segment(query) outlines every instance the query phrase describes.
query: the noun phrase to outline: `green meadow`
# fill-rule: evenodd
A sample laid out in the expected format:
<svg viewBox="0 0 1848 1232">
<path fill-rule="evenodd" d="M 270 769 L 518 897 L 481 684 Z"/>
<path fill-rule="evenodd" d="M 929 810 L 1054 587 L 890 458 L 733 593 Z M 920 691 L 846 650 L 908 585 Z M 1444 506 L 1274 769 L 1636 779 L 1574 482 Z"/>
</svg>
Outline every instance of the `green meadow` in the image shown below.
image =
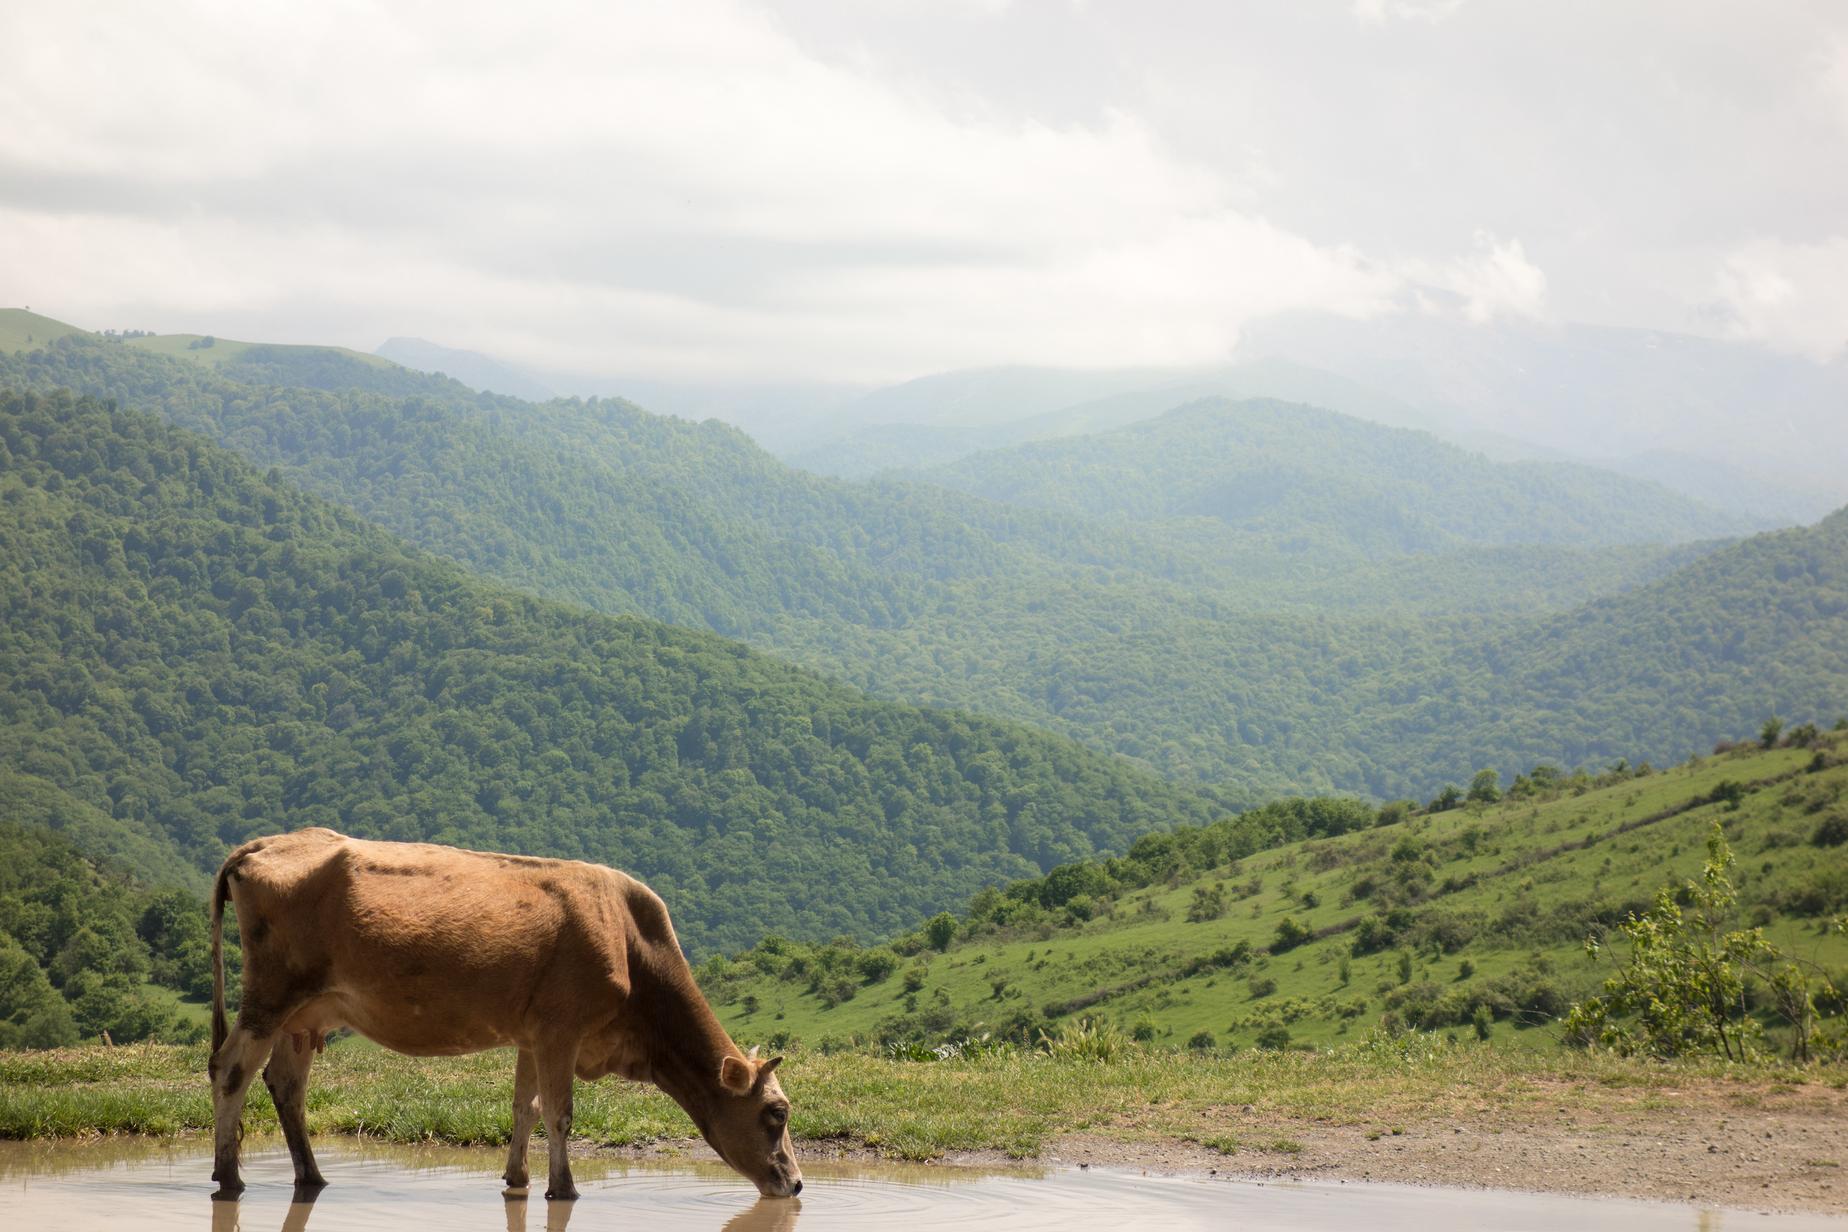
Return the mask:
<svg viewBox="0 0 1848 1232">
<path fill-rule="evenodd" d="M 1281 846 L 1192 875 L 1117 894 L 1078 895 L 1053 910 L 1030 904 L 1047 883 L 1023 883 L 1025 910 L 966 915 L 941 953 L 920 930 L 889 947 L 809 946 L 773 941 L 735 959 L 707 963 L 701 974 L 724 1019 L 741 1038 L 822 1047 L 930 1045 L 990 1033 L 1024 1036 L 1089 1019 L 1155 1044 L 1206 1050 L 1336 1044 L 1384 1026 L 1475 1034 L 1476 1009 L 1487 1006 L 1486 1035 L 1496 1047 L 1549 1050 L 1560 1046 L 1556 1018 L 1610 974 L 1621 946 L 1593 962 L 1583 944 L 1651 903 L 1658 889 L 1698 875 L 1716 821 L 1734 851 L 1743 925 L 1756 925 L 1787 956 L 1839 977 L 1848 969 L 1848 940 L 1830 926 L 1848 904 L 1848 847 L 1838 845 L 1848 810 L 1848 741 L 1831 732 L 1807 747 L 1737 749 L 1660 771 L 1623 769 L 1565 780 L 1525 798 L 1410 814 L 1392 824 Z"/>
<path fill-rule="evenodd" d="M 1128 1045 L 1102 1056 L 1089 1049 L 1010 1050 L 945 1062 L 917 1063 L 858 1053 L 793 1052 L 783 1070 L 794 1107 L 791 1130 L 803 1142 L 921 1161 L 967 1151 L 1030 1159 L 1063 1134 L 1094 1133 L 1123 1143 L 1194 1144 L 1226 1154 L 1290 1154 L 1291 1132 L 1335 1125 L 1383 1135 L 1454 1120 L 1516 1121 L 1570 1111 L 1592 1119 L 1640 1116 L 1702 1099 L 1746 1107 L 1839 1089 L 1848 1079 L 1839 1069 L 1741 1072 L 1708 1062 L 1662 1065 L 1580 1053 L 1535 1053 L 1413 1036 L 1318 1052 L 1282 1051 L 1232 1057 Z M 167 1135 L 210 1129 L 211 1115 L 203 1046 L 143 1045 L 0 1054 L 0 1138 L 45 1138 L 121 1133 Z M 351 1037 L 333 1043 L 315 1063 L 307 1103 L 311 1133 L 363 1135 L 387 1141 L 498 1145 L 511 1135 L 512 1054 L 503 1051 L 436 1060 L 405 1058 Z M 608 1080 L 577 1085 L 573 1135 L 601 1147 L 676 1146 L 696 1133 L 682 1112 L 654 1088 Z M 255 1083 L 244 1116 L 249 1133 L 278 1129 L 266 1091 Z"/>
</svg>

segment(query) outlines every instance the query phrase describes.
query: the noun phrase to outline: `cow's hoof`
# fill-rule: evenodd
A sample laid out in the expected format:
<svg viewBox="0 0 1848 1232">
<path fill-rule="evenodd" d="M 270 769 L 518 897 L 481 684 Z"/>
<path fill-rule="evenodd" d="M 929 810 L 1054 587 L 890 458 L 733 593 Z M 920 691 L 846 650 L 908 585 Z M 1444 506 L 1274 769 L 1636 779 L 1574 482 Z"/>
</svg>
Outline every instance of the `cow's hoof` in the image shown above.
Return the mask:
<svg viewBox="0 0 1848 1232">
<path fill-rule="evenodd" d="M 328 1184 L 325 1178 L 317 1175 L 304 1179 L 299 1179 L 295 1182 L 293 1200 L 297 1202 L 313 1201 Z"/>
<path fill-rule="evenodd" d="M 575 1201 L 580 1195 L 574 1186 L 560 1189 L 548 1189 L 545 1194 L 546 1199 L 554 1201 Z"/>
<path fill-rule="evenodd" d="M 223 1184 L 211 1194 L 211 1199 L 216 1202 L 227 1201 L 235 1201 L 239 1200 L 245 1187 L 242 1183 L 233 1183 L 229 1184 Z"/>
<path fill-rule="evenodd" d="M 525 1178 L 516 1179 L 510 1177 L 503 1178 L 506 1193 L 518 1193 L 523 1196 L 529 1188 L 529 1181 Z"/>
</svg>

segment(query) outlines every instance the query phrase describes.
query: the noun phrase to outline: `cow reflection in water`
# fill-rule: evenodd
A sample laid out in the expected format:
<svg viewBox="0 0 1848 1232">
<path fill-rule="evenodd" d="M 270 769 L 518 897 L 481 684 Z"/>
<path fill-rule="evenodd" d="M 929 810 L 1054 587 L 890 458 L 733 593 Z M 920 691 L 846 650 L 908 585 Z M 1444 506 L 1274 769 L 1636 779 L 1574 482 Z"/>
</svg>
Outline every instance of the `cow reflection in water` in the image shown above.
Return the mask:
<svg viewBox="0 0 1848 1232">
<path fill-rule="evenodd" d="M 536 1122 L 545 1121 L 549 1159 L 547 1198 L 576 1198 L 568 1157 L 574 1079 L 594 1080 L 609 1074 L 658 1086 L 684 1109 L 721 1159 L 753 1182 L 764 1197 L 793 1198 L 803 1186 L 787 1132 L 789 1105 L 775 1073 L 781 1057 L 762 1060 L 737 1048 L 698 990 L 661 899 L 639 881 L 612 869 L 579 862 L 473 852 L 430 845 L 360 841 L 318 828 L 252 841 L 231 852 L 218 874 L 212 899 L 214 1170 L 220 1196 L 233 1199 L 243 1188 L 239 1165 L 240 1118 L 248 1086 L 262 1068 L 290 1154 L 300 1195 L 325 1185 L 310 1148 L 304 1115 L 309 1071 L 329 1032 L 345 1026 L 395 1051 L 418 1056 L 456 1055 L 505 1046 L 517 1048 L 512 1137 L 504 1180 L 511 1191 L 528 1187 L 527 1145 Z M 236 908 L 245 964 L 242 1003 L 234 1025 L 226 1023 L 221 914 L 228 901 Z"/>
<path fill-rule="evenodd" d="M 722 1232 L 794 1232 L 801 1207 L 800 1200 L 780 1200 L 759 1198 L 751 1207 L 730 1218 L 723 1226 Z M 303 1194 L 291 1203 L 282 1225 L 282 1232 L 307 1232 L 318 1189 Z M 522 1194 L 509 1194 L 504 1203 L 507 1232 L 537 1232 L 528 1222 L 528 1199 Z M 241 1225 L 239 1203 L 213 1202 L 212 1232 L 247 1232 Z M 576 1205 L 568 1201 L 547 1201 L 544 1232 L 566 1232 Z"/>
</svg>

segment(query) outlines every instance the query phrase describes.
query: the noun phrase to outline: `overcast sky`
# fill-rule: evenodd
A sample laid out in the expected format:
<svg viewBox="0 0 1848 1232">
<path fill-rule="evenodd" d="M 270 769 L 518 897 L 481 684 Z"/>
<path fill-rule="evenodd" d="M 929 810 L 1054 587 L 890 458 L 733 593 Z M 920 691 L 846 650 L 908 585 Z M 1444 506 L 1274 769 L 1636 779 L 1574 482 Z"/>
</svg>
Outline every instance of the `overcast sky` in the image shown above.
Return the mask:
<svg viewBox="0 0 1848 1232">
<path fill-rule="evenodd" d="M 1825 359 L 1848 339 L 1848 3 L 1678 0 L 1345 0 L 1010 3 L 1005 0 L 828 0 L 570 4 L 134 3 L 0 5 L 0 298 L 85 325 L 372 346 L 405 333 L 548 367 L 639 376 L 876 381 L 995 362 L 1088 365 L 1216 363 L 1232 354 L 1243 322 L 1304 307 L 1354 315 L 1443 310 L 1482 322 L 1506 314 L 1734 336 Z M 1419 287 L 1448 288 L 1442 310 Z"/>
</svg>

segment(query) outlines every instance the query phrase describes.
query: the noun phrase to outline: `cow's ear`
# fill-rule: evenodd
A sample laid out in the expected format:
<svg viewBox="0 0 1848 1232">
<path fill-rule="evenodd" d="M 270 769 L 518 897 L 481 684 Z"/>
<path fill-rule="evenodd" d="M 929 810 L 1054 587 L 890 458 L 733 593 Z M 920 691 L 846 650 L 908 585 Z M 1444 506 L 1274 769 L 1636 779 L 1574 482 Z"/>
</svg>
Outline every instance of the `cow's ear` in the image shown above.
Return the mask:
<svg viewBox="0 0 1848 1232">
<path fill-rule="evenodd" d="M 758 1069 L 756 1081 L 761 1084 L 782 1062 L 784 1059 L 781 1055 L 772 1057 L 760 1065 Z"/>
<path fill-rule="evenodd" d="M 755 1074 L 752 1065 L 737 1056 L 726 1055 L 721 1062 L 720 1080 L 723 1087 L 732 1093 L 740 1095 L 747 1094 L 752 1090 L 755 1082 Z"/>
</svg>

